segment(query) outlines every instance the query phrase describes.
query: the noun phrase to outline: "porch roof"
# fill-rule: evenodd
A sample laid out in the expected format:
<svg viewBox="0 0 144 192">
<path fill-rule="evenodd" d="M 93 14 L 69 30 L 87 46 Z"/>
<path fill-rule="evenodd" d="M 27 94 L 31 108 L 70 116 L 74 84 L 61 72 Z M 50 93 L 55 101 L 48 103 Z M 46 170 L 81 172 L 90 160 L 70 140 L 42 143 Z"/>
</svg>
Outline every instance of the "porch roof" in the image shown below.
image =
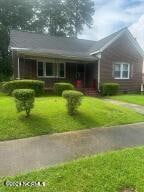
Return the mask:
<svg viewBox="0 0 144 192">
<path fill-rule="evenodd" d="M 92 56 L 87 54 L 87 55 L 83 53 L 79 52 L 75 53 L 74 54 L 68 51 L 58 50 L 52 49 L 46 50 L 48 49 L 33 49 L 19 48 L 13 47 L 10 49 L 16 50 L 19 55 L 32 56 L 44 57 L 57 58 L 68 59 L 77 60 L 93 62 L 99 59 L 95 56 Z"/>
</svg>

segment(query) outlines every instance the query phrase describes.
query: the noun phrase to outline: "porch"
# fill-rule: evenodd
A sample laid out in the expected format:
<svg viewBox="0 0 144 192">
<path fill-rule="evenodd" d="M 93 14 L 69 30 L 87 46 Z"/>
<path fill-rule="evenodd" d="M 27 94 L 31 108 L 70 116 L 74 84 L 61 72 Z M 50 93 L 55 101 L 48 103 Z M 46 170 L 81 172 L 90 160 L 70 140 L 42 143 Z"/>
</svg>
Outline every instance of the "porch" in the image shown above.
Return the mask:
<svg viewBox="0 0 144 192">
<path fill-rule="evenodd" d="M 37 79 L 41 80 L 45 82 L 45 88 L 48 89 L 52 89 L 55 82 L 70 82 L 75 85 L 75 87 L 79 90 L 83 91 L 87 94 L 89 93 L 94 94 L 99 87 L 98 78 L 99 78 L 98 69 L 98 61 L 89 62 L 83 61 L 73 61 L 56 59 L 52 59 L 42 58 L 44 59 L 34 58 L 18 57 L 17 67 L 17 71 L 14 74 L 14 78 L 17 79 Z"/>
</svg>

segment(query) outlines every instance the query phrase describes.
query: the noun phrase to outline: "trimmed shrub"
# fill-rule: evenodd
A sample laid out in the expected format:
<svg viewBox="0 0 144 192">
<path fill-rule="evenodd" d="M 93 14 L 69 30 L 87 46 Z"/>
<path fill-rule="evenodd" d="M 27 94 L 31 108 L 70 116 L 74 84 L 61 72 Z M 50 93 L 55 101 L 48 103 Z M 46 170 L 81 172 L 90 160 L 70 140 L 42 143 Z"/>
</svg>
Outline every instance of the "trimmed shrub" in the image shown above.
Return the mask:
<svg viewBox="0 0 144 192">
<path fill-rule="evenodd" d="M 35 93 L 34 90 L 30 89 L 17 89 L 12 92 L 14 93 L 12 93 L 15 98 L 17 111 L 19 112 L 23 111 L 27 112 L 26 113 L 27 118 L 30 114 L 31 110 L 34 106 Z"/>
<path fill-rule="evenodd" d="M 67 101 L 67 104 L 68 112 L 71 116 L 72 115 L 76 112 L 77 108 L 81 105 L 81 101 L 83 94 L 82 92 L 73 90 L 67 90 L 63 92 L 62 95 Z"/>
<path fill-rule="evenodd" d="M 101 88 L 101 93 L 103 96 L 107 96 L 116 95 L 119 91 L 119 87 L 120 85 L 116 83 L 104 83 L 103 85 L 102 83 L 100 90 Z"/>
<path fill-rule="evenodd" d="M 60 82 L 62 83 L 55 83 L 54 86 L 54 90 L 57 95 L 61 96 L 63 92 L 63 91 L 68 90 L 73 90 L 74 88 L 74 86 L 70 83 L 66 83 Z"/>
<path fill-rule="evenodd" d="M 44 82 L 39 80 L 15 80 L 7 82 L 2 85 L 2 91 L 9 95 L 11 95 L 14 90 L 17 89 L 33 89 L 35 91 L 35 95 L 38 96 L 42 95 L 44 92 Z"/>
</svg>

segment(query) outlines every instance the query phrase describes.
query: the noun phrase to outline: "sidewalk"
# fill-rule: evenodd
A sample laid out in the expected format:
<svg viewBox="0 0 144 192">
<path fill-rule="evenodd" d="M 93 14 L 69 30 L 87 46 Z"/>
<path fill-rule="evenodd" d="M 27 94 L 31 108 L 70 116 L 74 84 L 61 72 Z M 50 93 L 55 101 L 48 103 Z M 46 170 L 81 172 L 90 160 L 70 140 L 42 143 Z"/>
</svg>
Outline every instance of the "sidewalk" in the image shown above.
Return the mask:
<svg viewBox="0 0 144 192">
<path fill-rule="evenodd" d="M 144 106 L 139 105 L 125 102 L 111 99 L 104 99 L 104 101 L 109 102 L 113 104 L 119 105 L 125 107 L 126 107 L 130 109 L 134 110 L 139 113 L 142 114 L 144 114 Z"/>
<path fill-rule="evenodd" d="M 31 171 L 33 169 L 37 169 L 55 165 L 61 163 L 73 160 L 86 155 L 91 155 L 102 152 L 119 149 L 127 147 L 131 147 L 144 145 L 144 123 L 138 123 L 136 124 L 127 125 L 121 126 L 116 126 L 109 128 L 97 128 L 79 131 L 59 134 L 48 135 L 29 138 L 10 141 L 0 142 L 0 176 L 5 176 L 18 174 L 23 173 L 27 171 Z"/>
</svg>

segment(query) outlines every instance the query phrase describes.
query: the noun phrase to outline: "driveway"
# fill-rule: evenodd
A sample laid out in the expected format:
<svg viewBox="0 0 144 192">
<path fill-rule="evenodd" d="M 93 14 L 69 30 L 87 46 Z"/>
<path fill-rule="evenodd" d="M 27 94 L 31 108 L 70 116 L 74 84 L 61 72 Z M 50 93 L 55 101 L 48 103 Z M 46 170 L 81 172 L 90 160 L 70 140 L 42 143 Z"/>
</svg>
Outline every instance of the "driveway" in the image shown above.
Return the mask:
<svg viewBox="0 0 144 192">
<path fill-rule="evenodd" d="M 92 129 L 66 133 L 49 135 L 35 137 L 10 141 L 0 142 L 0 176 L 4 176 L 13 175 L 33 170 L 33 169 L 37 169 L 52 166 L 61 163 L 73 160 L 87 155 L 91 155 L 103 152 L 112 150 L 116 150 L 127 147 L 131 147 L 144 145 L 144 123 L 139 123 L 135 124 L 120 126 L 116 126 L 109 128 L 96 128 Z"/>
</svg>

